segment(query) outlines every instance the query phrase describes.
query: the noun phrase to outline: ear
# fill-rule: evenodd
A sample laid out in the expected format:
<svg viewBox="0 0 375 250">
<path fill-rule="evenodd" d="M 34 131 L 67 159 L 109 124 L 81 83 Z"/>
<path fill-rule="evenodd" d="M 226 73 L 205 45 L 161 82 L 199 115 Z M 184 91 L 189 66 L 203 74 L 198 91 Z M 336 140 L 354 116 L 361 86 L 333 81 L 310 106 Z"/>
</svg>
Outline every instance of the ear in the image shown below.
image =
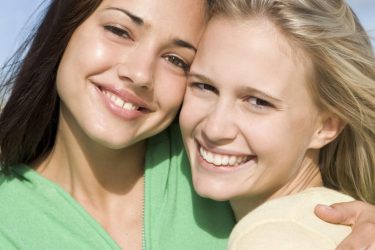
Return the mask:
<svg viewBox="0 0 375 250">
<path fill-rule="evenodd" d="M 321 116 L 320 121 L 310 143 L 310 148 L 319 149 L 323 147 L 331 142 L 336 139 L 345 127 L 346 123 L 336 115 L 330 113 L 328 114 L 326 113 Z"/>
</svg>

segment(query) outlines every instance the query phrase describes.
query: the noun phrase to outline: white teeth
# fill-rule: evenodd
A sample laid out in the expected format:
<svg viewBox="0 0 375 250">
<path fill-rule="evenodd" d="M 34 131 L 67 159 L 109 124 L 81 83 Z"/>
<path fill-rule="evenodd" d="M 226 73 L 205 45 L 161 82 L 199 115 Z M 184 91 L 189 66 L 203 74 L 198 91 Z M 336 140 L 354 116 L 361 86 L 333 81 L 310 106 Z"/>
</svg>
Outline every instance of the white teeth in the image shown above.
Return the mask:
<svg viewBox="0 0 375 250">
<path fill-rule="evenodd" d="M 208 162 L 213 163 L 213 158 L 214 160 L 213 155 L 213 154 L 209 152 L 206 152 L 205 154 L 205 158 Z"/>
<path fill-rule="evenodd" d="M 115 105 L 121 107 L 123 107 L 124 103 L 124 101 L 119 98 L 116 98 L 116 100 L 114 102 Z"/>
<path fill-rule="evenodd" d="M 112 103 L 118 107 L 122 108 L 126 110 L 130 110 L 131 111 L 139 109 L 139 106 L 137 106 L 131 103 L 123 101 L 121 98 L 114 94 L 108 91 L 103 90 L 103 92 L 112 102 Z"/>
<path fill-rule="evenodd" d="M 242 157 L 238 157 L 237 159 L 237 163 L 240 164 L 242 162 L 243 158 Z"/>
<path fill-rule="evenodd" d="M 124 103 L 122 107 L 125 109 L 130 110 L 135 110 L 139 108 L 133 104 L 129 103 Z"/>
<path fill-rule="evenodd" d="M 221 156 L 216 154 L 215 156 L 214 154 L 214 164 L 217 165 L 223 165 L 221 164 L 222 160 L 222 157 Z"/>
<path fill-rule="evenodd" d="M 229 163 L 229 156 L 224 156 L 222 159 L 222 163 L 221 161 L 222 165 L 228 165 Z"/>
<path fill-rule="evenodd" d="M 244 156 L 239 157 L 231 155 L 225 155 L 215 154 L 205 150 L 201 146 L 199 151 L 202 158 L 206 161 L 212 164 L 219 166 L 232 166 L 242 164 L 248 161 L 248 157 Z"/>
<path fill-rule="evenodd" d="M 237 161 L 236 157 L 234 156 L 230 156 L 229 161 L 229 165 L 234 165 Z"/>
</svg>

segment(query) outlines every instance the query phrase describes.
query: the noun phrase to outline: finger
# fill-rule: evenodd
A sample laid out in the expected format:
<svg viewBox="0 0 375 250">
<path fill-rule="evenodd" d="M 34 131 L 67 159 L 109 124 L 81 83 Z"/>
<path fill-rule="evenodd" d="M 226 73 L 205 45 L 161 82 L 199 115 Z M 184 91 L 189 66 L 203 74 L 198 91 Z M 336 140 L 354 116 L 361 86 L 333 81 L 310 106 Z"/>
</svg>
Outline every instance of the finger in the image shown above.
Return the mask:
<svg viewBox="0 0 375 250">
<path fill-rule="evenodd" d="M 331 206 L 321 205 L 317 205 L 315 209 L 315 212 L 318 217 L 327 222 L 331 223 L 347 225 L 351 225 L 350 226 L 354 224 L 358 217 L 358 211 L 362 211 L 363 210 L 358 208 L 363 207 L 364 203 L 359 201 L 353 201 L 351 202 L 345 202 L 332 204 Z"/>
<path fill-rule="evenodd" d="M 337 247 L 336 250 L 352 250 L 350 249 L 357 250 L 361 249 L 370 250 L 375 250 L 375 246 L 374 237 L 375 228 L 374 224 L 370 223 L 363 223 L 361 224 L 353 227 L 353 232 L 346 237 Z"/>
<path fill-rule="evenodd" d="M 329 223 L 338 224 L 348 225 L 352 225 L 354 220 L 353 217 L 352 219 L 353 215 L 351 212 L 347 217 L 348 214 L 341 211 L 340 207 L 338 208 L 319 204 L 315 207 L 314 211 L 317 216 L 321 219 Z"/>
</svg>

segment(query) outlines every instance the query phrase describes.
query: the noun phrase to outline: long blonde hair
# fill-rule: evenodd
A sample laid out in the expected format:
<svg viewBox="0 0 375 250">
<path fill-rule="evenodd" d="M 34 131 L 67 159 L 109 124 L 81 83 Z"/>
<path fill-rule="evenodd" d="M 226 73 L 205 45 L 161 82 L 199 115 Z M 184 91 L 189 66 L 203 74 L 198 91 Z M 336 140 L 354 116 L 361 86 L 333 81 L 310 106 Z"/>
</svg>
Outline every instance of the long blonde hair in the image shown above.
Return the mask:
<svg viewBox="0 0 375 250">
<path fill-rule="evenodd" d="M 339 136 L 332 142 L 320 150 L 320 168 L 324 183 L 328 187 L 336 189 L 362 200 L 375 204 L 375 60 L 370 40 L 355 14 L 344 0 L 215 0 L 211 10 L 212 17 L 223 16 L 227 18 L 247 18 L 255 16 L 261 16 L 270 20 L 292 42 L 298 45 L 312 61 L 314 70 L 314 80 L 311 84 L 319 106 L 337 115 L 347 124 Z"/>
</svg>

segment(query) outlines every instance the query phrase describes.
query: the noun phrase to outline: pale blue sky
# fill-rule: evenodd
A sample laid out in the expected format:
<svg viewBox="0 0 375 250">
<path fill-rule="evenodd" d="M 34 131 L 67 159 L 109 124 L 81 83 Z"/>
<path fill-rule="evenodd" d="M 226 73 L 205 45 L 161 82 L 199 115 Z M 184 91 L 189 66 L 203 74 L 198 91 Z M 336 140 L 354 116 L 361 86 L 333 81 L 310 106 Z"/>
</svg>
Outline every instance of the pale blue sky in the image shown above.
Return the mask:
<svg viewBox="0 0 375 250">
<path fill-rule="evenodd" d="M 2 65 L 5 61 L 17 47 L 22 39 L 25 37 L 28 30 L 31 26 L 30 16 L 43 1 L 44 0 L 1 0 L 0 5 L 0 32 L 1 36 L 0 43 L 0 65 Z M 375 37 L 375 0 L 347 0 L 357 14 L 365 27 L 370 33 L 372 37 Z M 29 20 L 29 23 L 25 23 Z"/>
</svg>

